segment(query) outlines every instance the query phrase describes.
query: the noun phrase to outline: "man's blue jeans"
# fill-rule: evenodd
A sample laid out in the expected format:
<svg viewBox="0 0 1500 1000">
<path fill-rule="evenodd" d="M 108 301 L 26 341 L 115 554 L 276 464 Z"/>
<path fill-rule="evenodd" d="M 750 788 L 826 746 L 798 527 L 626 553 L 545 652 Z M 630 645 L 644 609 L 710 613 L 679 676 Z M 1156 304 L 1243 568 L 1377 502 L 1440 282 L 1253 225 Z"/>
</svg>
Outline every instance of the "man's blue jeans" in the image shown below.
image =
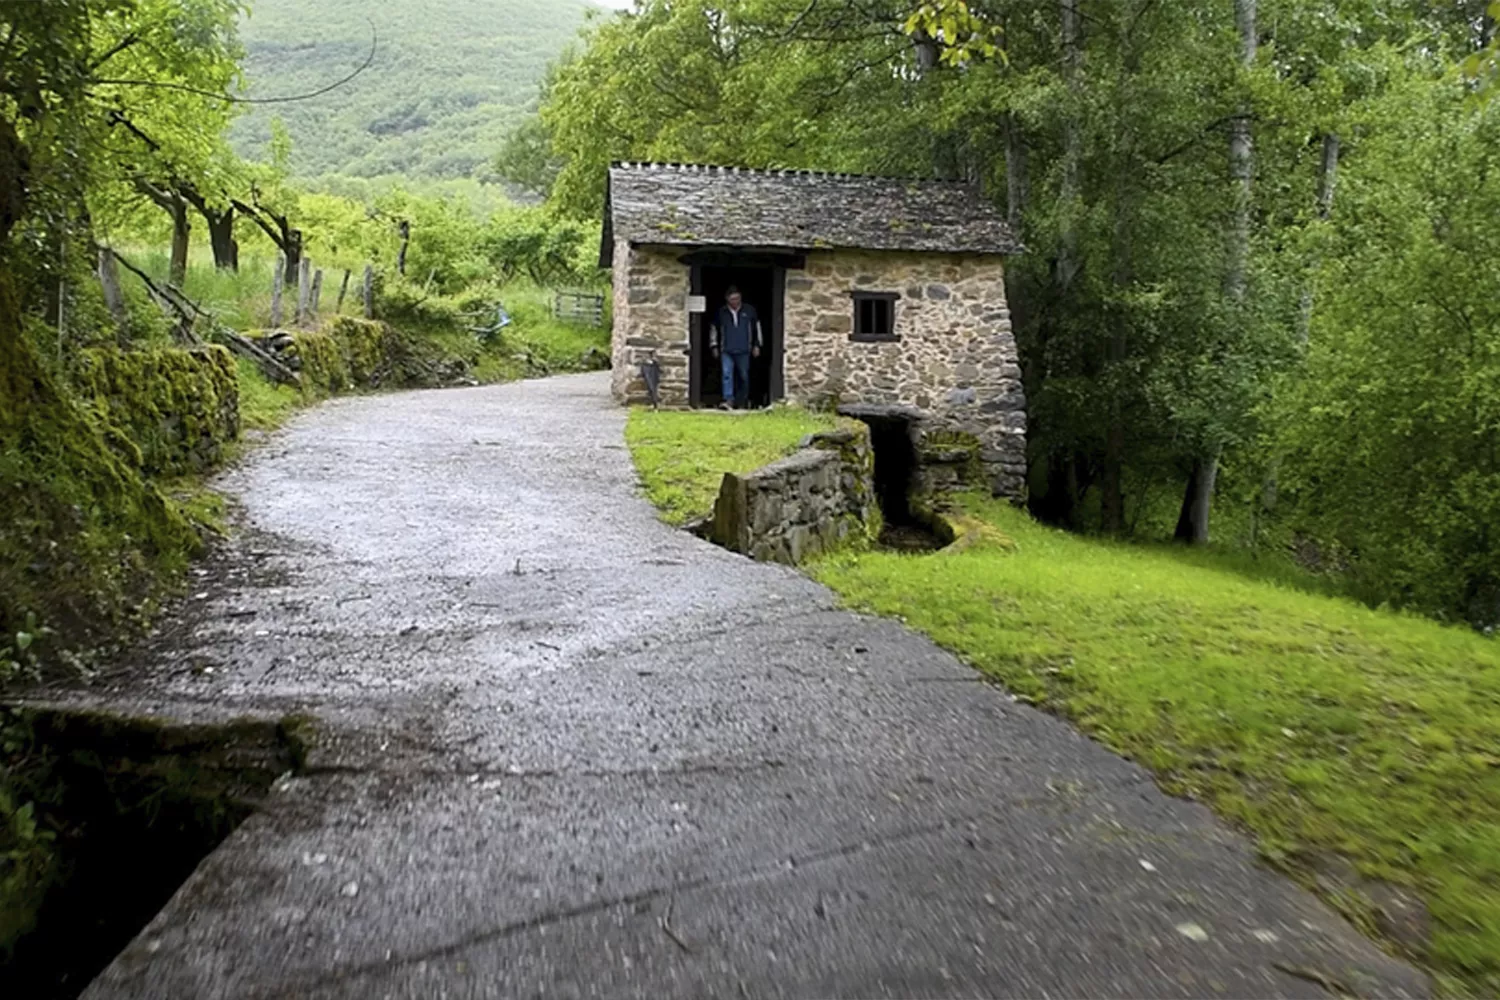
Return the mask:
<svg viewBox="0 0 1500 1000">
<path fill-rule="evenodd" d="M 751 354 L 745 353 L 731 353 L 726 351 L 721 354 L 721 384 L 723 401 L 728 402 L 732 401 L 736 407 L 742 408 L 748 403 Z"/>
</svg>

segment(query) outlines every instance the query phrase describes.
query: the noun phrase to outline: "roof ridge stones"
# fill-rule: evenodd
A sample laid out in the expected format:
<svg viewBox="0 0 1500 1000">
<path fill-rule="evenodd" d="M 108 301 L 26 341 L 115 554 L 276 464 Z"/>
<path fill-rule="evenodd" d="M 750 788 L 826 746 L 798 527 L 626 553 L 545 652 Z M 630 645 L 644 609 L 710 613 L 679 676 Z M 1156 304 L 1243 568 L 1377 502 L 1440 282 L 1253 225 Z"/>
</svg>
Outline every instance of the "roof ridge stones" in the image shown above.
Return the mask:
<svg viewBox="0 0 1500 1000">
<path fill-rule="evenodd" d="M 1023 250 L 1003 215 L 971 185 L 961 182 L 796 170 L 765 170 L 732 166 L 621 161 L 610 168 L 604 259 L 609 260 L 614 239 L 622 238 L 635 245 L 759 247 L 795 250 L 850 249 L 985 254 L 1013 254 Z"/>
</svg>

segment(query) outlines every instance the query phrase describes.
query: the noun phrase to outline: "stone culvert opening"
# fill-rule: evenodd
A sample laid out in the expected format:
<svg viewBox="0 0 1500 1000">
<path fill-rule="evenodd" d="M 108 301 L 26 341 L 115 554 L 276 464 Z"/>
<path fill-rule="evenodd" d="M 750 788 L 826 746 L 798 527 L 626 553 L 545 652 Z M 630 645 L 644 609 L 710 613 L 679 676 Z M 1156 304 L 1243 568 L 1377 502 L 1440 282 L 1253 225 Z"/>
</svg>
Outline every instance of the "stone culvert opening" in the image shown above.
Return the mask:
<svg viewBox="0 0 1500 1000">
<path fill-rule="evenodd" d="M 952 541 L 951 533 L 916 500 L 919 460 L 915 439 L 916 415 L 901 408 L 849 407 L 840 411 L 859 420 L 869 426 L 874 468 L 873 475 L 876 498 L 881 511 L 883 523 L 879 544 L 888 549 L 919 552 L 935 551 Z"/>
<path fill-rule="evenodd" d="M 0 797 L 0 817 L 8 821 L 0 836 L 0 973 L 6 995 L 43 1000 L 76 997 L 148 923 L 213 849 L 249 816 L 280 775 L 300 769 L 305 753 L 300 720 L 238 721 L 220 726 L 178 725 L 91 712 L 44 709 L 13 709 L 0 712 Z"/>
</svg>

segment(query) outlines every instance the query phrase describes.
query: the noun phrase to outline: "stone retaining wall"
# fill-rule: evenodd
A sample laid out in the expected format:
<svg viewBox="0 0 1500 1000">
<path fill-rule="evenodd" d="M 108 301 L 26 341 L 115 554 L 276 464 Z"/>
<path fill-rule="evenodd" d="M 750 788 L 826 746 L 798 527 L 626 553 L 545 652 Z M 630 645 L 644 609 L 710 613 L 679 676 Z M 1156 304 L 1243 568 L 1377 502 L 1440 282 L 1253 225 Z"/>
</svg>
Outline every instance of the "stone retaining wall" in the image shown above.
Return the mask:
<svg viewBox="0 0 1500 1000">
<path fill-rule="evenodd" d="M 250 337 L 301 377 L 304 392 L 316 395 L 380 388 L 431 387 L 465 383 L 468 368 L 461 358 L 444 359 L 423 346 L 419 338 L 404 335 L 382 321 L 339 315 L 316 330 L 272 330 L 251 332 Z"/>
<path fill-rule="evenodd" d="M 230 353 L 222 346 L 205 346 L 191 349 L 159 348 L 136 349 L 94 348 L 81 351 L 72 381 L 106 426 L 119 432 L 115 450 L 129 451 L 130 462 L 151 475 L 177 475 L 211 469 L 222 461 L 225 446 L 239 436 L 238 386 L 236 364 Z"/>
<path fill-rule="evenodd" d="M 711 541 L 758 560 L 797 564 L 868 531 L 874 514 L 872 471 L 874 466 L 866 427 L 843 427 L 810 436 L 800 451 L 745 475 L 725 474 L 708 533 Z"/>
</svg>

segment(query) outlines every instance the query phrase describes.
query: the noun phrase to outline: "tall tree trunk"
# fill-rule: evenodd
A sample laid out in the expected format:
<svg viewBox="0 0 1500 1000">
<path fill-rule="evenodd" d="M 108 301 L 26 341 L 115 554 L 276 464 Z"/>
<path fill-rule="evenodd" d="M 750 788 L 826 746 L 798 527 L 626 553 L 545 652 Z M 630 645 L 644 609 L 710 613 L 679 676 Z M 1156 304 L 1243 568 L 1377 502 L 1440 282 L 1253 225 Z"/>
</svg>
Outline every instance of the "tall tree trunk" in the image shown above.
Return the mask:
<svg viewBox="0 0 1500 1000">
<path fill-rule="evenodd" d="M 223 210 L 210 209 L 203 213 L 207 226 L 215 267 L 220 270 L 238 271 L 238 246 L 234 231 L 234 210 L 232 206 Z"/>
<path fill-rule="evenodd" d="M 30 152 L 9 120 L 0 115 L 0 257 L 14 227 L 22 218 L 27 211 L 29 190 L 27 181 L 30 173 Z"/>
<path fill-rule="evenodd" d="M 1319 166 L 1316 208 L 1318 219 L 1325 221 L 1331 217 L 1340 149 L 1340 138 L 1335 132 L 1328 132 L 1323 136 L 1321 155 Z M 1299 313 L 1298 332 L 1301 343 L 1306 344 L 1309 338 L 1314 301 L 1313 283 L 1310 277 L 1302 290 Z M 1315 272 L 1319 262 L 1316 257 L 1309 262 L 1309 272 Z"/>
<path fill-rule="evenodd" d="M 179 198 L 170 210 L 173 226 L 168 283 L 180 288 L 184 287 L 185 281 L 190 243 L 190 219 L 186 202 Z"/>
<path fill-rule="evenodd" d="M 398 224 L 398 232 L 400 241 L 397 258 L 397 273 L 402 277 L 406 276 L 407 255 L 410 239 L 410 221 L 402 219 Z"/>
<path fill-rule="evenodd" d="M 1060 291 L 1065 293 L 1071 286 L 1079 268 L 1077 250 L 1077 203 L 1080 193 L 1080 167 L 1082 151 L 1082 136 L 1080 120 L 1082 45 L 1079 0 L 1059 0 L 1061 24 L 1062 72 L 1067 86 L 1070 105 L 1064 124 L 1062 166 L 1059 199 L 1064 221 L 1060 235 L 1056 270 L 1056 281 Z"/>
<path fill-rule="evenodd" d="M 129 323 L 128 308 L 120 282 L 118 266 L 112 250 L 101 247 L 98 252 L 98 272 L 105 304 L 115 323 L 117 332 L 117 341 L 121 347 L 126 345 Z"/>
<path fill-rule="evenodd" d="M 172 221 L 172 233 L 168 283 L 181 289 L 185 281 L 190 241 L 189 201 L 179 188 L 168 185 L 160 186 L 138 175 L 133 182 L 137 190 L 168 213 Z"/>
<path fill-rule="evenodd" d="M 1007 220 L 1012 229 L 1019 234 L 1028 193 L 1027 180 L 1027 149 L 1023 132 L 1018 118 L 1013 112 L 1006 115 L 1005 124 L 1005 146 L 1007 193 Z"/>
<path fill-rule="evenodd" d="M 1119 534 L 1125 529 L 1124 473 L 1127 434 L 1123 396 L 1126 390 L 1126 381 L 1121 374 L 1129 349 L 1127 315 L 1124 309 L 1111 309 L 1115 313 L 1105 346 L 1105 383 L 1110 395 L 1104 459 L 1100 475 L 1101 491 L 1100 527 L 1104 533 Z M 1121 292 L 1120 299 L 1134 280 L 1133 255 L 1133 178 L 1138 175 L 1134 159 L 1135 137 L 1128 130 L 1129 114 L 1122 109 L 1116 119 L 1118 123 L 1114 144 L 1120 160 L 1115 166 L 1114 212 L 1111 253 L 1111 282 Z M 1116 92 L 1118 102 L 1130 101 L 1129 83 L 1139 69 L 1138 48 L 1128 30 L 1121 38 L 1122 54 Z M 1129 24 L 1136 23 L 1131 10 L 1140 0 L 1124 0 Z"/>
<path fill-rule="evenodd" d="M 221 208 L 213 205 L 191 184 L 179 183 L 176 187 L 181 196 L 187 199 L 204 220 L 207 226 L 216 269 L 238 271 L 238 246 L 234 235 L 235 207 L 232 202 Z"/>
<path fill-rule="evenodd" d="M 1224 285 L 1224 290 L 1233 314 L 1243 305 L 1247 289 L 1253 173 L 1253 147 L 1249 105 L 1243 105 L 1230 128 L 1229 159 L 1234 201 Z M 1222 445 L 1212 444 L 1207 455 L 1196 456 L 1187 482 L 1175 535 L 1177 540 L 1194 544 L 1208 543 L 1212 497 Z M 1240 37 L 1242 63 L 1247 69 L 1254 65 L 1258 47 L 1256 0 L 1234 0 L 1236 26 Z"/>
<path fill-rule="evenodd" d="M 1229 146 L 1230 171 L 1233 182 L 1234 209 L 1224 289 L 1233 306 L 1243 303 L 1246 291 L 1252 199 L 1253 145 L 1250 121 L 1250 106 L 1244 105 L 1231 123 Z M 1253 66 L 1257 54 L 1256 0 L 1234 0 L 1236 22 L 1242 47 L 1242 62 L 1247 69 Z"/>
<path fill-rule="evenodd" d="M 1209 536 L 1210 507 L 1217 471 L 1217 455 L 1210 458 L 1194 459 L 1174 535 L 1175 540 L 1195 544 L 1205 544 Z"/>
</svg>

